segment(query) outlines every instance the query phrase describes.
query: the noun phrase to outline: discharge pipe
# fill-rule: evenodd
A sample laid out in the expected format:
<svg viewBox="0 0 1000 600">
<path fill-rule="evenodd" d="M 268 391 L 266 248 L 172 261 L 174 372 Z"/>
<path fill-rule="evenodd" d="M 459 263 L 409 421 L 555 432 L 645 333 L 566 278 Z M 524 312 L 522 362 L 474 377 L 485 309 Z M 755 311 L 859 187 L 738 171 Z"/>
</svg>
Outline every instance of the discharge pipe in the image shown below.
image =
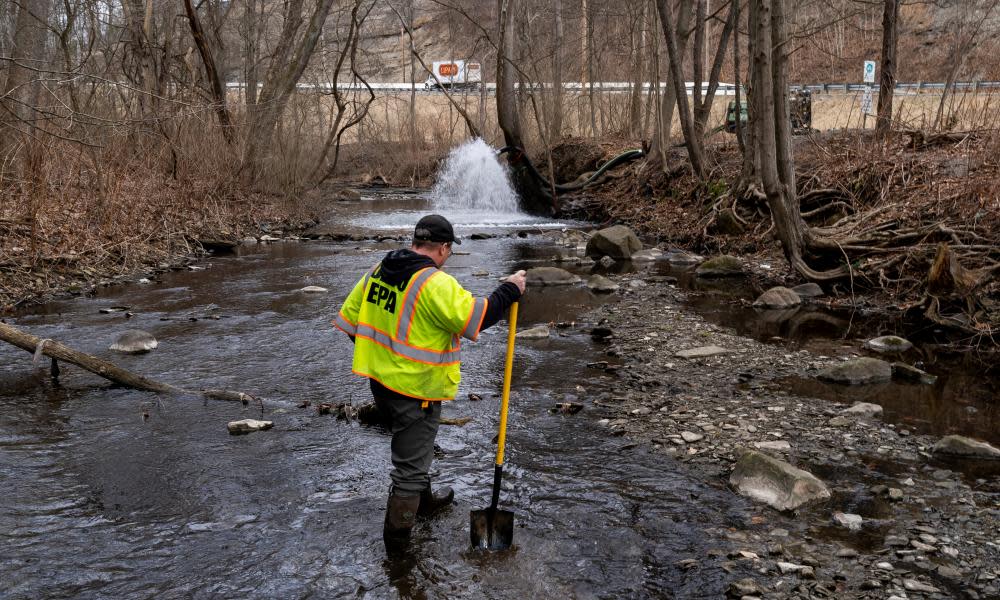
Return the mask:
<svg viewBox="0 0 1000 600">
<path fill-rule="evenodd" d="M 547 189 L 554 189 L 558 192 L 570 192 L 582 189 L 596 180 L 611 168 L 642 157 L 644 153 L 642 149 L 635 149 L 627 151 L 611 159 L 605 163 L 587 179 L 582 182 L 569 184 L 552 184 L 536 169 L 522 148 L 515 146 L 506 146 L 497 151 L 497 157 L 506 153 L 516 153 L 524 161 L 532 175 L 542 182 Z"/>
</svg>

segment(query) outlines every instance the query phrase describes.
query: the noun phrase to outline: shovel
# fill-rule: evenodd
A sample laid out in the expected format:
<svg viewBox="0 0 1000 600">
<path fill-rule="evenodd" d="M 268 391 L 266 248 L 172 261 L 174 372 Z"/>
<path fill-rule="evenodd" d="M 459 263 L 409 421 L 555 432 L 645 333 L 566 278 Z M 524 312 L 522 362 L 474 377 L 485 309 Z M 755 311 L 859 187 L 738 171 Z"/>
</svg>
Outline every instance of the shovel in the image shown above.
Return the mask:
<svg viewBox="0 0 1000 600">
<path fill-rule="evenodd" d="M 510 511 L 497 509 L 501 484 L 512 367 L 515 342 L 518 303 L 514 302 L 510 310 L 509 321 L 509 329 L 500 414 L 499 433 L 497 443 L 491 505 L 487 508 L 470 512 L 470 535 L 472 548 L 493 551 L 508 549 L 511 545 L 513 536 L 514 514 Z"/>
</svg>

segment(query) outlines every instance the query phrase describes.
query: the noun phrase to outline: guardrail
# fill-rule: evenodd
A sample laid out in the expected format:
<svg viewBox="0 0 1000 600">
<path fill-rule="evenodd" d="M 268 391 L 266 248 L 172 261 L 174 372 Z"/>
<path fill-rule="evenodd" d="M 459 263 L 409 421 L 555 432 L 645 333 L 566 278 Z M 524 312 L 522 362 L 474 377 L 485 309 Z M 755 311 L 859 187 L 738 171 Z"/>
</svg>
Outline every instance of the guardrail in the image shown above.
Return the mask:
<svg viewBox="0 0 1000 600">
<path fill-rule="evenodd" d="M 813 84 L 794 84 L 789 86 L 789 90 L 807 90 L 820 93 L 853 92 L 862 92 L 869 87 L 877 89 L 879 84 L 851 83 L 817 83 Z M 635 87 L 633 82 L 596 82 L 592 83 L 568 82 L 563 84 L 563 89 L 569 91 L 580 90 L 619 93 L 631 91 Z M 440 93 L 437 89 L 426 87 L 422 82 L 413 86 L 409 83 L 373 83 L 367 84 L 375 91 L 409 91 L 414 88 L 421 93 Z M 929 82 L 896 83 L 895 89 L 901 91 L 930 91 L 943 90 L 949 86 L 945 83 Z M 972 90 L 1000 88 L 1000 82 L 987 81 L 985 82 L 958 82 L 951 84 L 951 90 Z M 334 89 L 331 83 L 298 83 L 298 89 L 329 93 Z M 484 84 L 467 84 L 463 87 L 454 88 L 459 92 L 471 92 L 478 93 L 480 85 L 484 87 L 487 93 L 495 93 L 496 83 Z M 735 95 L 735 85 L 730 83 L 719 83 L 715 95 L 724 96 Z M 363 83 L 338 83 L 339 89 L 345 91 L 363 91 L 367 89 Z M 536 90 L 551 89 L 554 85 L 547 83 L 525 85 L 525 89 Z M 232 90 L 245 89 L 245 84 L 241 82 L 227 82 L 226 87 Z M 652 86 L 648 81 L 641 84 L 641 90 L 648 91 Z M 686 87 L 689 94 L 693 92 L 694 83 L 687 82 Z M 702 91 L 707 89 L 709 83 L 702 83 Z M 666 83 L 661 81 L 660 88 L 665 89 Z M 515 89 L 521 89 L 521 84 L 515 84 Z"/>
</svg>

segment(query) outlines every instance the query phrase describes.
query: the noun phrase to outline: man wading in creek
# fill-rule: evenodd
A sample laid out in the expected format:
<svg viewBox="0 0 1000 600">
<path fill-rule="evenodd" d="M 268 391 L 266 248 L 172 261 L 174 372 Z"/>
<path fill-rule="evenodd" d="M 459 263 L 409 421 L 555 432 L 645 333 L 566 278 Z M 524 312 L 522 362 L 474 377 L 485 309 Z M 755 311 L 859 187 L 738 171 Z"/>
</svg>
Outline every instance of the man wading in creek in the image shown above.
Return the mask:
<svg viewBox="0 0 1000 600">
<path fill-rule="evenodd" d="M 460 379 L 460 336 L 475 341 L 481 331 L 497 323 L 525 290 L 525 271 L 512 274 L 486 298 L 475 298 L 450 275 L 440 270 L 452 253 L 452 244 L 460 244 L 449 221 L 440 215 L 428 215 L 418 221 L 410 248 L 391 251 L 354 286 L 333 323 L 355 341 L 352 372 L 368 378 L 374 399 L 392 431 L 391 456 L 393 467 L 383 532 L 387 546 L 407 539 L 418 515 L 429 516 L 453 501 L 454 493 L 449 487 L 433 493 L 429 473 L 441 412 L 441 402 L 454 399 Z"/>
</svg>

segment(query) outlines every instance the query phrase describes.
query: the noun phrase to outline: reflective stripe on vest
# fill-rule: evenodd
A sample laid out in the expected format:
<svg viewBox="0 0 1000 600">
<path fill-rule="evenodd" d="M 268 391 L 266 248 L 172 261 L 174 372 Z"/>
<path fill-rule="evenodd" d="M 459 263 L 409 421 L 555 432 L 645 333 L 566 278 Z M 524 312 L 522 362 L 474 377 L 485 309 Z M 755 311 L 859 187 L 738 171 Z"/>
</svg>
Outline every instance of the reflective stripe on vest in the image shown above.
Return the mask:
<svg viewBox="0 0 1000 600">
<path fill-rule="evenodd" d="M 479 330 L 486 313 L 488 304 L 488 300 L 484 298 L 477 298 L 474 305 L 462 334 L 466 339 L 475 340 L 478 336 Z"/>
<path fill-rule="evenodd" d="M 418 348 L 392 338 L 388 333 L 381 331 L 370 325 L 363 323 L 358 324 L 356 336 L 367 338 L 401 356 L 414 361 L 441 366 L 460 362 L 460 352 L 458 348 L 442 352 Z"/>
<path fill-rule="evenodd" d="M 353 336 L 357 335 L 357 325 L 352 323 L 344 316 L 342 312 L 338 312 L 337 317 L 332 321 L 333 325 L 337 327 L 349 335 Z M 371 278 L 373 272 L 378 265 L 375 266 L 364 275 L 362 286 L 362 291 L 366 288 Z"/>
<path fill-rule="evenodd" d="M 388 333 L 379 329 L 368 323 L 359 322 L 355 329 L 354 335 L 366 338 L 402 357 L 414 361 L 437 366 L 444 366 L 460 363 L 460 352 L 458 336 L 452 336 L 452 349 L 441 351 L 423 348 L 407 343 L 417 303 L 424 286 L 433 276 L 440 272 L 435 268 L 427 267 L 417 272 L 415 277 L 408 284 L 403 306 L 398 317 L 395 338 Z M 366 275 L 363 291 L 367 295 L 367 286 L 373 272 L 377 271 L 377 267 Z"/>
<path fill-rule="evenodd" d="M 349 335 L 357 335 L 357 326 L 351 323 L 344 317 L 342 313 L 339 313 L 334 321 L 334 325 L 342 330 Z"/>
<path fill-rule="evenodd" d="M 427 268 L 419 272 L 415 280 L 411 283 L 397 322 L 397 338 L 405 341 L 409 341 L 409 334 L 412 323 L 414 311 L 421 291 L 428 280 L 440 271 L 431 268 Z"/>
</svg>

